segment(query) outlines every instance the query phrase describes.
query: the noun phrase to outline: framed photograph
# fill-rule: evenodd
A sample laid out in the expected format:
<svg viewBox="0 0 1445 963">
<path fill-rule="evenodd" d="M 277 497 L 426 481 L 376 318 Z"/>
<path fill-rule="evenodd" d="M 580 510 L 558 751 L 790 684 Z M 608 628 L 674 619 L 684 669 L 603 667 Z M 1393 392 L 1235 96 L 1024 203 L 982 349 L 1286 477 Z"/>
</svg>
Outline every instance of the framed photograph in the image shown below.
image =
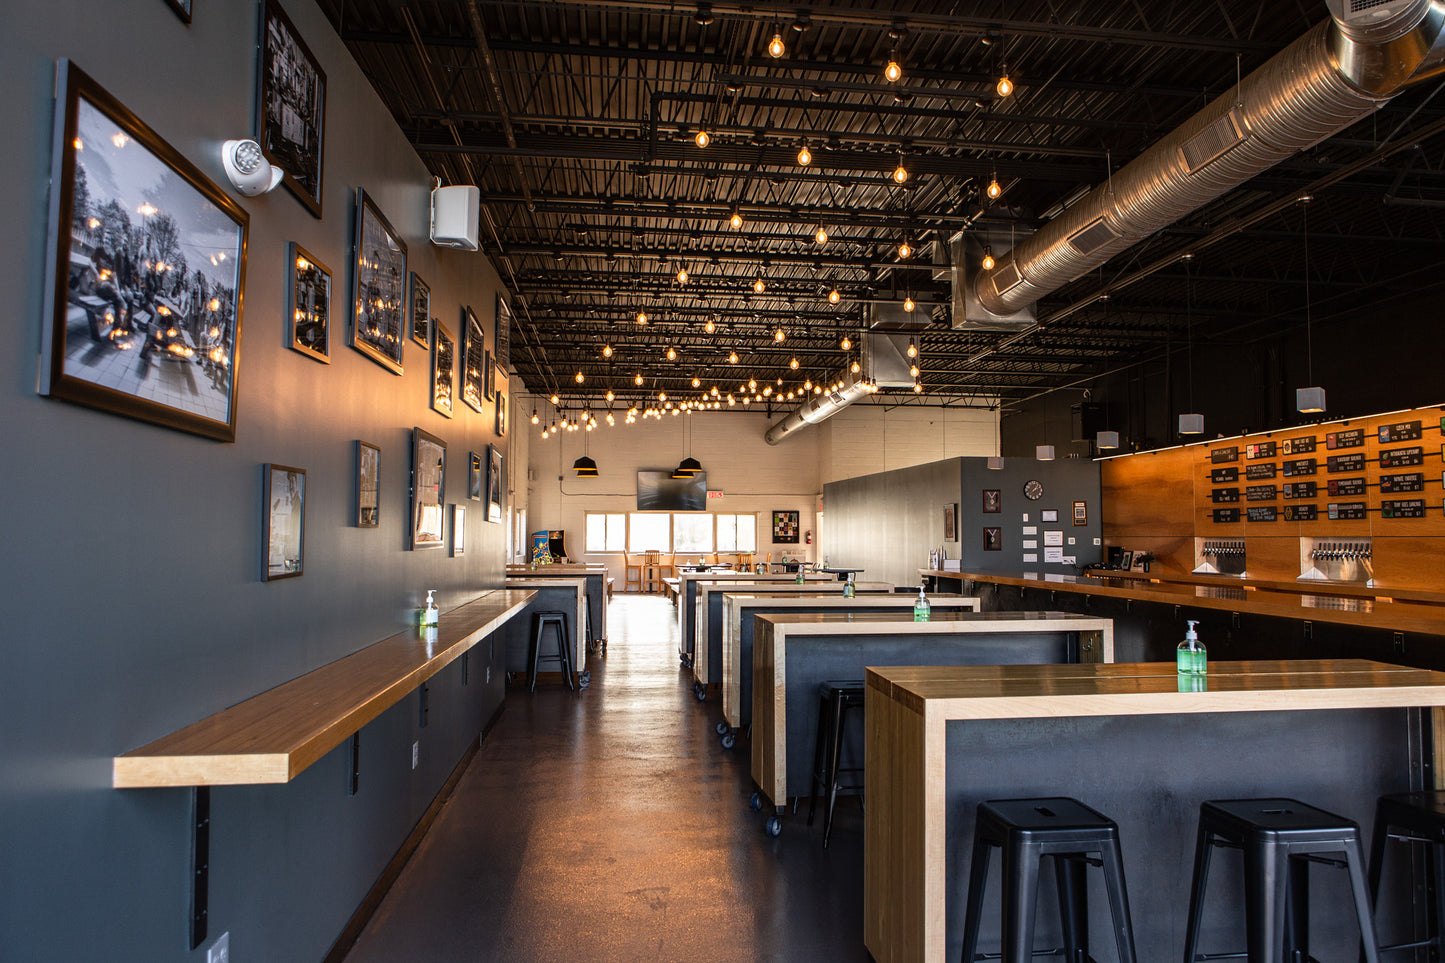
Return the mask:
<svg viewBox="0 0 1445 963">
<path fill-rule="evenodd" d="M 985 527 L 983 530 L 983 551 L 1002 551 L 1002 527 Z"/>
<path fill-rule="evenodd" d="M 799 542 L 799 511 L 772 511 L 772 541 L 777 544 L 795 544 Z"/>
<path fill-rule="evenodd" d="M 944 541 L 953 541 L 957 540 L 957 530 L 956 526 L 957 510 L 957 503 L 951 503 L 944 506 L 943 511 Z"/>
<path fill-rule="evenodd" d="M 461 396 L 463 402 L 479 414 L 483 412 L 484 366 L 487 362 L 483 329 L 471 308 L 466 306 L 462 309 L 463 369 Z"/>
<path fill-rule="evenodd" d="M 265 512 L 265 528 L 262 541 L 266 548 L 266 557 L 262 575 L 263 582 L 303 575 L 305 472 L 301 469 L 270 463 L 263 465 L 263 484 Z"/>
<path fill-rule="evenodd" d="M 1040 518 L 1041 522 L 1058 522 L 1058 514 L 1057 510 L 1047 509 L 1043 509 L 1040 513 Z"/>
<path fill-rule="evenodd" d="M 181 20 L 188 25 L 192 23 L 192 4 L 193 0 L 167 0 L 168 4 Z"/>
<path fill-rule="evenodd" d="M 451 507 L 451 528 L 452 536 L 450 553 L 452 557 L 459 557 L 465 555 L 465 517 L 466 513 L 465 506 L 454 503 Z"/>
<path fill-rule="evenodd" d="M 1088 525 L 1088 517 L 1086 501 L 1082 500 L 1076 500 L 1072 502 L 1072 520 L 1075 527 Z"/>
<path fill-rule="evenodd" d="M 431 405 L 434 410 L 449 418 L 453 416 L 453 391 L 456 359 L 455 344 L 449 332 L 438 324 L 435 334 L 435 341 L 432 354 L 432 371 L 431 375 L 432 395 Z"/>
<path fill-rule="evenodd" d="M 495 370 L 492 353 L 484 351 L 483 380 L 483 392 L 486 400 L 493 400 L 495 395 Z"/>
<path fill-rule="evenodd" d="M 986 489 L 982 491 L 982 513 L 1001 513 L 1001 490 L 994 490 Z"/>
<path fill-rule="evenodd" d="M 482 499 L 484 480 L 484 463 L 481 455 L 474 451 L 469 453 L 468 482 L 468 488 L 467 497 L 471 500 L 478 501 Z"/>
<path fill-rule="evenodd" d="M 374 528 L 379 526 L 379 470 L 380 448 L 359 440 L 356 443 L 356 497 L 355 526 L 363 528 Z"/>
<path fill-rule="evenodd" d="M 501 523 L 503 519 L 503 495 L 504 487 L 503 469 L 504 463 L 501 449 L 493 445 L 488 445 L 487 496 L 487 511 L 486 520 L 491 523 Z"/>
<path fill-rule="evenodd" d="M 407 250 L 405 244 L 363 189 L 358 189 L 356 199 L 356 220 L 352 299 L 352 346 L 395 374 L 403 374 L 402 351 L 405 336 L 403 310 L 407 272 Z"/>
<path fill-rule="evenodd" d="M 431 348 L 430 290 L 417 273 L 411 271 L 409 305 L 411 326 L 410 337 L 423 348 Z"/>
<path fill-rule="evenodd" d="M 411 549 L 438 548 L 444 544 L 444 521 L 446 458 L 446 443 L 442 440 L 418 427 L 413 430 L 410 543 Z"/>
<path fill-rule="evenodd" d="M 260 43 L 261 53 L 258 98 L 258 141 L 266 158 L 283 172 L 283 184 L 319 219 L 322 215 L 322 189 L 324 124 L 327 82 L 324 72 L 277 0 L 264 0 Z"/>
<path fill-rule="evenodd" d="M 291 282 L 289 286 L 289 312 L 290 330 L 289 347 L 322 363 L 330 363 L 330 312 L 332 277 L 329 269 L 293 241 L 289 247 L 289 263 L 291 267 Z"/>
<path fill-rule="evenodd" d="M 38 393 L 227 442 L 235 440 L 237 367 L 249 215 L 199 170 L 71 62 L 61 60 L 52 160 L 43 332 Z"/>
<path fill-rule="evenodd" d="M 509 343 L 512 314 L 509 306 L 504 297 L 499 293 L 497 297 L 494 338 L 494 346 L 497 364 L 501 365 L 504 369 L 509 365 Z"/>
<path fill-rule="evenodd" d="M 506 416 L 508 401 L 508 397 L 504 391 L 499 390 L 496 395 L 495 404 L 495 433 L 500 438 L 505 436 L 506 430 Z"/>
</svg>

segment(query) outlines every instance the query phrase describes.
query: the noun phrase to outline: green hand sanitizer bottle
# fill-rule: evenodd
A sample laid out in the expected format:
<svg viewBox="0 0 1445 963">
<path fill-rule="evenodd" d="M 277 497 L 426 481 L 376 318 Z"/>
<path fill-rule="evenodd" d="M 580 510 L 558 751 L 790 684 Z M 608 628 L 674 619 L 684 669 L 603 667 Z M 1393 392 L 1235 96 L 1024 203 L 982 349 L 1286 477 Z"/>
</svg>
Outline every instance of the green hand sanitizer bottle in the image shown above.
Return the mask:
<svg viewBox="0 0 1445 963">
<path fill-rule="evenodd" d="M 927 622 L 931 620 L 931 606 L 925 595 L 923 586 L 920 586 L 919 594 L 914 605 L 914 622 Z"/>
<path fill-rule="evenodd" d="M 1207 671 L 1206 647 L 1200 642 L 1196 632 L 1197 620 L 1188 620 L 1188 629 L 1184 638 L 1178 646 L 1176 652 L 1177 670 L 1180 675 L 1204 675 Z"/>
<path fill-rule="evenodd" d="M 846 599 L 851 599 L 855 597 L 856 593 L 856 588 L 854 580 L 854 573 L 848 573 L 846 582 L 843 589 L 843 597 Z"/>
</svg>

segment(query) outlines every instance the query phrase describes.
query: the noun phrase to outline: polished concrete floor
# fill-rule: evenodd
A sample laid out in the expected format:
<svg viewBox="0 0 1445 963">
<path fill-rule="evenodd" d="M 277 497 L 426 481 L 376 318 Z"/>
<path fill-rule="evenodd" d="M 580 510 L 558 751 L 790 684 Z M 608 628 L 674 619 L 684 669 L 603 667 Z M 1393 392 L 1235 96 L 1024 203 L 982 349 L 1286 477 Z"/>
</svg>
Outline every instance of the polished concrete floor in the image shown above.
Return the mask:
<svg viewBox="0 0 1445 963">
<path fill-rule="evenodd" d="M 775 839 L 762 833 L 763 816 L 748 810 L 751 783 L 745 739 L 731 752 L 722 750 L 713 728 L 721 713 L 716 696 L 698 704 L 677 657 L 675 609 L 659 596 L 618 596 L 610 608 L 608 657 L 590 660 L 592 686 L 575 695 L 560 686 L 509 689 L 505 712 L 460 780 L 454 794 L 347 959 L 349 963 L 450 963 L 454 961 L 716 961 L 868 961 L 862 940 L 862 817 L 857 799 L 841 799 L 829 850 L 821 849 L 822 817 L 805 826 L 806 802 Z"/>
</svg>

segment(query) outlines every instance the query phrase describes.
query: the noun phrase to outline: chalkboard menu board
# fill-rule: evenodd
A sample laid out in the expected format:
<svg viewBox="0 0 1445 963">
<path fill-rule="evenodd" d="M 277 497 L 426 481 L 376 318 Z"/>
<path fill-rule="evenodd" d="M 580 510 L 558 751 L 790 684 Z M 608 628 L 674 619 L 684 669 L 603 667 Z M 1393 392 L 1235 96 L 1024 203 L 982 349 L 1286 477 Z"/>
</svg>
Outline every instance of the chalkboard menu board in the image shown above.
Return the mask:
<svg viewBox="0 0 1445 963">
<path fill-rule="evenodd" d="M 1315 521 L 1318 517 L 1318 509 L 1316 505 L 1310 504 L 1284 506 L 1284 516 L 1286 521 Z"/>
<path fill-rule="evenodd" d="M 1247 509 L 1247 520 L 1250 522 L 1272 522 L 1277 520 L 1277 510 L 1275 506 L 1252 506 Z"/>
<path fill-rule="evenodd" d="M 1231 483 L 1238 480 L 1238 467 L 1211 469 L 1211 482 L 1215 484 Z"/>
<path fill-rule="evenodd" d="M 1264 464 L 1250 465 L 1246 466 L 1246 480 L 1252 480 L 1268 479 L 1276 477 L 1277 471 L 1277 466 L 1273 463 Z"/>
<path fill-rule="evenodd" d="M 1423 518 L 1425 514 L 1425 504 L 1423 499 L 1406 499 L 1404 500 L 1383 500 L 1381 504 L 1381 513 L 1383 518 Z"/>
<path fill-rule="evenodd" d="M 1415 466 L 1423 464 L 1423 449 L 1418 446 L 1413 447 L 1380 451 L 1379 456 L 1379 463 L 1381 468 L 1394 468 Z"/>
<path fill-rule="evenodd" d="M 1225 448 L 1215 449 L 1211 451 L 1211 463 L 1218 464 L 1234 462 L 1239 461 L 1239 451 L 1238 447 L 1229 447 Z"/>
<path fill-rule="evenodd" d="M 1366 518 L 1366 504 L 1362 502 L 1329 503 L 1327 509 L 1328 518 L 1334 520 L 1361 520 Z"/>
<path fill-rule="evenodd" d="M 1229 488 L 1216 488 L 1211 491 L 1211 498 L 1214 503 L 1235 503 L 1239 501 L 1239 490 L 1236 486 Z"/>
<path fill-rule="evenodd" d="M 1366 490 L 1366 479 L 1361 477 L 1328 480 L 1327 491 L 1330 496 L 1344 496 L 1342 497 L 1364 495 Z"/>
<path fill-rule="evenodd" d="M 1331 456 L 1327 456 L 1327 473 L 1340 473 L 1365 470 L 1365 453 L 1351 453 L 1351 454 Z"/>
<path fill-rule="evenodd" d="M 1300 476 L 1316 474 L 1317 468 L 1316 459 L 1312 458 L 1283 461 L 1282 472 L 1283 476 Z"/>
<path fill-rule="evenodd" d="M 1237 508 L 1224 508 L 1212 510 L 1212 521 L 1216 523 L 1231 523 L 1240 521 L 1240 510 Z"/>
<path fill-rule="evenodd" d="M 1343 430 L 1326 433 L 1326 449 L 1343 449 L 1363 447 L 1365 443 L 1365 429 L 1353 429 L 1351 430 Z"/>
<path fill-rule="evenodd" d="M 1317 487 L 1315 482 L 1297 482 L 1284 484 L 1284 498 L 1289 499 L 1300 499 L 1313 498 L 1317 496 Z"/>
<path fill-rule="evenodd" d="M 1246 459 L 1272 458 L 1276 456 L 1277 450 L 1276 442 L 1271 441 L 1245 445 Z"/>
<path fill-rule="evenodd" d="M 1381 475 L 1380 480 L 1381 491 L 1390 493 L 1423 491 L 1424 477 L 1421 473 L 1408 474 Z"/>
<path fill-rule="evenodd" d="M 1380 443 L 1394 443 L 1421 439 L 1422 421 L 1415 421 L 1389 425 L 1383 425 L 1378 428 L 1378 439 Z"/>
<path fill-rule="evenodd" d="M 1310 453 L 1316 451 L 1317 439 L 1313 436 L 1283 440 L 1281 448 L 1284 455 Z"/>
<path fill-rule="evenodd" d="M 1278 490 L 1276 485 L 1254 485 L 1246 487 L 1246 501 L 1271 501 L 1276 499 Z"/>
</svg>

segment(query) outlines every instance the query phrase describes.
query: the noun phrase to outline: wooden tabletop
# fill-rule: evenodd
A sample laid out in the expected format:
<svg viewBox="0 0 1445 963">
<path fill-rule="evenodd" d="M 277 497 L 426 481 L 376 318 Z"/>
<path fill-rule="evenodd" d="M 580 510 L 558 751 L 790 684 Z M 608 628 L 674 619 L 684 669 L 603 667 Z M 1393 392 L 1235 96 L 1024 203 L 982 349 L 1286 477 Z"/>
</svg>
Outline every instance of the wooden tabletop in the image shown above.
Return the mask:
<svg viewBox="0 0 1445 963">
<path fill-rule="evenodd" d="M 1445 605 L 1445 593 L 1408 589 L 1396 589 L 1352 583 L 1319 580 L 1289 581 L 1187 573 L 1167 573 L 1156 570 L 1150 572 L 1094 569 L 1083 574 L 1089 578 L 1116 579 L 1133 583 L 1197 585 L 1216 587 L 1224 586 L 1294 595 L 1314 595 L 1337 596 L 1385 601 L 1403 601 L 1434 605 Z"/>
<path fill-rule="evenodd" d="M 1136 663 L 963 667 L 869 667 L 867 686 L 914 711 L 945 719 L 1043 718 L 1114 715 L 1432 706 L 1445 705 L 1445 673 L 1364 660 L 1327 660 L 1211 662 L 1202 691 L 1180 692 L 1180 679 L 1172 663 Z"/>
<path fill-rule="evenodd" d="M 859 633 L 946 632 L 992 632 L 999 623 L 1035 623 L 1039 631 L 1052 631 L 1059 625 L 1068 630 L 1076 628 L 1082 630 L 1109 623 L 1110 619 L 1062 612 L 1037 611 L 1031 612 L 986 612 L 972 613 L 965 618 L 955 617 L 919 622 L 914 621 L 911 613 L 829 611 L 757 614 L 754 619 L 768 622 L 777 630 L 792 634 L 836 634 L 841 630 Z"/>
<path fill-rule="evenodd" d="M 536 596 L 533 591 L 497 590 L 441 615 L 439 626 L 431 639 L 414 627 L 278 686 L 113 760 L 113 787 L 127 788 L 286 783 L 407 695 L 523 609 Z"/>
</svg>

